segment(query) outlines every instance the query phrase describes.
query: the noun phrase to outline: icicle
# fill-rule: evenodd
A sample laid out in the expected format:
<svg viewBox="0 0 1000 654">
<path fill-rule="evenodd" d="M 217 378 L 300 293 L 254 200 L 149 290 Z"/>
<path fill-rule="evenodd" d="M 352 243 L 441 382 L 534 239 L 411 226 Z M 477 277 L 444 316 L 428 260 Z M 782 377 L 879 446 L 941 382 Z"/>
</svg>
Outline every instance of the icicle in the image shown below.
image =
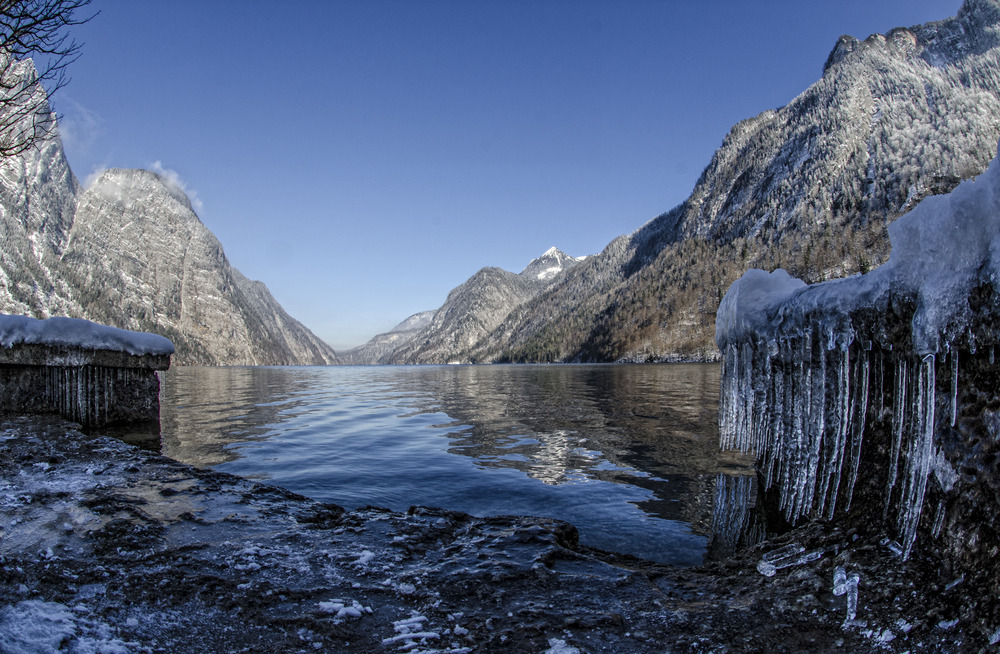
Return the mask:
<svg viewBox="0 0 1000 654">
<path fill-rule="evenodd" d="M 850 411 L 852 417 L 851 436 L 851 457 L 845 507 L 849 512 L 853 499 L 853 494 L 860 466 L 860 458 L 866 420 L 868 397 L 869 359 L 867 355 L 859 357 L 855 367 L 855 383 L 858 390 L 853 395 L 853 401 Z"/>
<path fill-rule="evenodd" d="M 891 501 L 892 494 L 897 478 L 899 457 L 901 452 L 902 438 L 905 425 L 905 415 L 904 411 L 908 400 L 908 386 L 907 382 L 908 368 L 908 363 L 906 359 L 900 359 L 897 363 L 894 373 L 893 404 L 892 427 L 893 440 L 890 454 L 888 479 L 885 497 L 885 503 L 883 515 L 883 519 L 887 519 Z"/>
<path fill-rule="evenodd" d="M 936 539 L 939 535 L 943 526 L 945 515 L 945 503 L 943 497 L 939 502 L 937 506 L 932 528 L 932 536 Z"/>
<path fill-rule="evenodd" d="M 786 518 L 792 523 L 805 512 L 803 507 L 805 488 L 809 474 L 807 458 L 807 430 L 808 412 L 811 406 L 812 384 L 812 370 L 810 365 L 812 358 L 812 334 L 810 329 L 806 329 L 801 342 L 799 355 L 795 365 L 796 378 L 795 382 L 796 390 L 793 400 L 794 411 L 791 443 L 792 455 L 784 458 L 789 459 L 782 493 Z"/>
<path fill-rule="evenodd" d="M 767 552 L 762 556 L 762 560 L 771 561 L 793 557 L 805 551 L 805 547 L 798 543 L 793 542 L 780 548 Z"/>
<path fill-rule="evenodd" d="M 852 574 L 847 580 L 847 586 L 846 590 L 847 598 L 847 608 L 845 622 L 846 624 L 856 619 L 859 595 L 858 588 L 860 580 L 858 574 Z"/>
<path fill-rule="evenodd" d="M 792 543 L 783 547 L 764 554 L 757 566 L 758 573 L 768 577 L 775 575 L 777 570 L 789 567 L 802 565 L 817 560 L 823 556 L 823 550 L 816 550 L 805 553 L 805 547 L 797 543 Z"/>
<path fill-rule="evenodd" d="M 769 401 L 769 392 L 771 385 L 772 358 L 770 344 L 758 343 L 763 354 L 758 353 L 758 358 L 761 362 L 760 367 L 756 369 L 753 379 L 753 387 L 755 411 L 750 438 L 750 450 L 759 454 L 763 451 L 767 438 L 767 429 L 769 422 L 769 416 L 773 406 Z"/>
<path fill-rule="evenodd" d="M 820 454 L 825 428 L 826 380 L 826 349 L 821 345 L 818 349 L 818 366 L 814 369 L 810 368 L 810 400 L 808 421 L 806 433 L 806 464 L 804 468 L 804 473 L 800 514 L 805 514 L 810 511 L 815 501 L 817 481 L 820 467 Z"/>
<path fill-rule="evenodd" d="M 735 547 L 743 535 L 750 516 L 750 511 L 755 504 L 756 496 L 755 476 L 732 476 L 721 473 L 716 478 L 715 504 L 713 508 L 713 536 L 719 542 L 728 547 Z"/>
<path fill-rule="evenodd" d="M 849 379 L 850 363 L 849 349 L 844 348 L 837 367 L 836 386 L 836 397 L 834 403 L 835 420 L 834 427 L 831 431 L 835 438 L 830 448 L 830 458 L 827 480 L 829 491 L 829 498 L 826 502 L 825 515 L 826 519 L 832 519 L 836 508 L 836 503 L 842 474 L 847 435 L 849 427 L 850 387 Z M 827 489 L 825 486 L 821 492 L 821 498 L 826 495 Z"/>
<path fill-rule="evenodd" d="M 781 452 L 781 445 L 785 415 L 788 405 L 786 394 L 787 390 L 787 382 L 784 370 L 784 364 L 787 359 L 783 355 L 783 346 L 775 345 L 779 348 L 775 354 L 778 358 L 778 364 L 771 367 L 772 377 L 770 388 L 770 405 L 772 409 L 767 418 L 767 433 L 762 447 L 765 487 L 770 487 L 775 480 L 778 473 L 775 469 Z"/>
<path fill-rule="evenodd" d="M 740 363 L 742 375 L 740 392 L 742 401 L 742 411 L 738 429 L 740 438 L 739 449 L 744 454 L 750 451 L 752 447 L 750 439 L 752 432 L 753 419 L 755 408 L 755 394 L 753 390 L 754 366 L 754 346 L 750 343 L 744 343 L 741 348 L 741 359 Z"/>
<path fill-rule="evenodd" d="M 911 440 L 910 455 L 907 462 L 907 474 L 905 480 L 905 492 L 901 500 L 900 525 L 904 560 L 908 558 L 914 544 L 931 464 L 934 432 L 935 374 L 935 358 L 933 354 L 924 356 L 918 377 L 917 422 L 915 431 Z"/>
<path fill-rule="evenodd" d="M 959 353 L 957 349 L 953 349 L 950 354 L 951 372 L 951 386 L 950 390 L 951 426 L 955 426 L 957 421 L 957 414 L 958 402 L 957 404 L 958 389 Z"/>
<path fill-rule="evenodd" d="M 735 445 L 735 407 L 738 379 L 738 363 L 736 357 L 736 344 L 731 344 L 726 347 L 725 355 L 723 359 L 722 382 L 722 391 L 720 395 L 720 447 L 725 450 L 734 449 Z"/>
<path fill-rule="evenodd" d="M 836 596 L 843 596 L 847 591 L 847 578 L 845 568 L 841 566 L 837 566 L 834 571 L 833 586 L 832 592 Z"/>
<path fill-rule="evenodd" d="M 894 555 L 899 556 L 903 556 L 903 549 L 901 545 L 897 542 L 886 537 L 879 542 L 883 545 L 889 549 Z"/>
</svg>

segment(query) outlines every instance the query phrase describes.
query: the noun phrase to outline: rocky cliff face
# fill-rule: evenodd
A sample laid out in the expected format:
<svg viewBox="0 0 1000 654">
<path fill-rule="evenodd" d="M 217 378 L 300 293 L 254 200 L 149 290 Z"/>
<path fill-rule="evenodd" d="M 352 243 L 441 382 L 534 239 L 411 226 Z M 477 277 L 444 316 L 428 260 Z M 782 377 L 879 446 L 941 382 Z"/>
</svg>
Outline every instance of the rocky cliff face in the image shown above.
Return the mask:
<svg viewBox="0 0 1000 654">
<path fill-rule="evenodd" d="M 103 322 L 120 321 L 129 329 L 156 331 L 173 339 L 185 363 L 285 364 L 304 363 L 326 364 L 333 360 L 328 348 L 281 309 L 262 283 L 250 281 L 230 266 L 220 243 L 194 214 L 187 196 L 158 175 L 142 170 L 109 170 L 81 195 L 69 241 L 61 259 L 67 277 L 79 291 L 75 294 L 85 314 Z"/>
<path fill-rule="evenodd" d="M 109 170 L 86 191 L 82 191 L 66 161 L 58 138 L 18 156 L 0 160 L 0 234 L 4 246 L 0 254 L 0 312 L 41 317 L 60 315 L 84 318 L 130 330 L 155 332 L 169 337 L 177 347 L 176 364 L 329 364 L 335 359 L 332 349 L 284 312 L 262 283 L 250 281 L 230 266 L 220 243 L 199 220 L 183 192 L 156 174 L 138 170 Z"/>
<path fill-rule="evenodd" d="M 468 362 L 467 352 L 496 328 L 511 312 L 561 280 L 565 273 L 583 260 L 569 256 L 555 248 L 551 248 L 541 256 L 533 260 L 519 274 L 492 267 L 483 268 L 461 285 L 450 292 L 444 304 L 438 310 L 413 316 L 391 332 L 379 335 L 363 346 L 339 355 L 343 361 L 359 364 L 380 363 L 400 364 Z"/>
<path fill-rule="evenodd" d="M 73 221 L 79 186 L 67 163 L 60 142 L 56 140 L 48 140 L 19 156 L 0 158 L 0 299 L 0 311 L 39 317 L 58 314 L 70 315 L 74 307 L 68 297 L 69 290 L 57 270 Z"/>
<path fill-rule="evenodd" d="M 470 357 L 480 361 L 593 360 L 654 360 L 717 357 L 712 334 L 716 308 L 726 288 L 748 267 L 785 268 L 810 282 L 866 270 L 884 261 L 888 253 L 886 225 L 926 196 L 945 192 L 986 169 L 1000 135 L 1000 4 L 993 0 L 968 0 L 954 18 L 858 40 L 843 36 L 833 48 L 821 79 L 786 105 L 734 125 L 686 201 L 629 236 L 615 240 L 601 253 L 569 273 L 559 286 L 516 309 L 496 330 L 472 349 Z"/>
<path fill-rule="evenodd" d="M 437 312 L 429 325 L 411 341 L 395 351 L 393 357 L 396 361 L 410 363 L 444 363 L 460 360 L 465 351 L 498 325 L 513 307 L 520 305 L 535 295 L 535 280 L 497 268 L 489 267 L 480 270 L 464 283 L 450 292 L 445 302 Z"/>
</svg>

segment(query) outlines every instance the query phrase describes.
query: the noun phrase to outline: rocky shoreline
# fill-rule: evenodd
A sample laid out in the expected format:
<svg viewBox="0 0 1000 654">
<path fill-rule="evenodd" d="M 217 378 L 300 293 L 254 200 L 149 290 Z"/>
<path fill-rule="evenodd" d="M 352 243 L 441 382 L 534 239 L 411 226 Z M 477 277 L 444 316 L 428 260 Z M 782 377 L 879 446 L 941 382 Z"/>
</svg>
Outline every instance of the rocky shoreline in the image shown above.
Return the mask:
<svg viewBox="0 0 1000 654">
<path fill-rule="evenodd" d="M 607 652 L 992 651 L 1000 642 L 996 597 L 981 597 L 961 576 L 954 578 L 918 549 L 905 563 L 879 535 L 859 525 L 810 524 L 726 559 L 695 568 L 682 569 L 580 546 L 573 526 L 556 520 L 513 516 L 480 518 L 440 509 L 415 507 L 404 513 L 369 507 L 349 511 L 232 475 L 194 468 L 105 436 L 87 435 L 60 418 L 21 416 L 0 422 L 0 652 L 43 652 Z M 857 579 L 856 592 L 834 593 L 837 568 Z M 849 603 L 856 597 L 856 616 L 848 620 Z"/>
</svg>

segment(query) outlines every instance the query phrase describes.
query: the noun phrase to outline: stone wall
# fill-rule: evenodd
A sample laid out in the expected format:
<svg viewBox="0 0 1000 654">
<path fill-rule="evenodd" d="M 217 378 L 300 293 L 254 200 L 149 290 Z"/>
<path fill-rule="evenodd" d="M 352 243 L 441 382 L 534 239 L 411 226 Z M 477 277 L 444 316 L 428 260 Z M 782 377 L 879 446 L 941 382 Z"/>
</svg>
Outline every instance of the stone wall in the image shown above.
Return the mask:
<svg viewBox="0 0 1000 654">
<path fill-rule="evenodd" d="M 159 423 L 159 379 L 156 372 L 168 369 L 171 356 L 163 354 L 133 355 L 123 351 L 94 349 L 64 345 L 21 343 L 0 348 L 0 413 L 12 414 L 29 413 L 58 414 L 88 427 Z"/>
</svg>

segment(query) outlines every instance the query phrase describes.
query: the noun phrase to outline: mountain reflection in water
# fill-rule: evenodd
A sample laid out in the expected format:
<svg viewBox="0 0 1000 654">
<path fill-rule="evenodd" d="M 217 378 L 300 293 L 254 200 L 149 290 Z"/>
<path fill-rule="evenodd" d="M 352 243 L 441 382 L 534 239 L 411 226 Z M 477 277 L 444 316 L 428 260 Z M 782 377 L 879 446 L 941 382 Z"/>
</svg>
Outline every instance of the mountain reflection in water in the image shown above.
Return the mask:
<svg viewBox="0 0 1000 654">
<path fill-rule="evenodd" d="M 464 366 L 175 368 L 162 375 L 161 430 L 163 452 L 177 460 L 269 481 L 314 498 L 352 508 L 372 504 L 402 511 L 412 505 L 432 505 L 479 515 L 511 514 L 542 515 L 568 520 L 579 528 L 583 543 L 682 565 L 699 564 L 709 545 L 717 488 L 725 488 L 725 478 L 749 475 L 748 461 L 718 450 L 719 366 L 711 364 L 669 364 L 661 365 L 536 365 Z"/>
</svg>

